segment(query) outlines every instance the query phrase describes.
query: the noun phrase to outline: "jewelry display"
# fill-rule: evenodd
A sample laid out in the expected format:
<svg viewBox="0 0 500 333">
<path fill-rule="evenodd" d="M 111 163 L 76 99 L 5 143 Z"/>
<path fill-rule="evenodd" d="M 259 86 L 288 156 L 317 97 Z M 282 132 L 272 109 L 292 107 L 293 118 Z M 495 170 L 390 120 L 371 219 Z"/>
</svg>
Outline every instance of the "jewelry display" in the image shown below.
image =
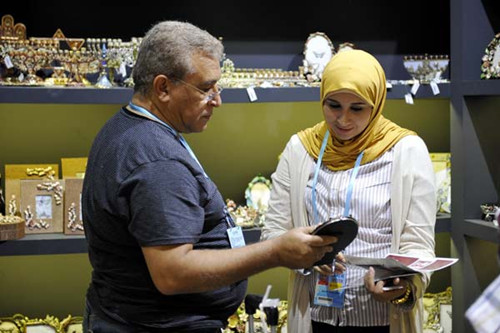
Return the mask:
<svg viewBox="0 0 500 333">
<path fill-rule="evenodd" d="M 249 183 L 245 191 L 245 195 L 246 205 L 237 205 L 233 200 L 229 199 L 226 200 L 226 205 L 229 213 L 237 225 L 241 226 L 243 228 L 247 228 L 260 227 L 264 224 L 265 218 L 269 203 L 271 187 L 271 180 L 259 175 L 253 178 Z"/>
<path fill-rule="evenodd" d="M 261 314 L 260 309 L 256 309 L 256 311 L 253 315 L 253 320 L 251 320 L 245 310 L 245 304 L 243 301 L 241 304 L 235 312 L 235 313 L 228 318 L 228 324 L 226 328 L 221 332 L 226 333 L 244 333 L 249 331 L 247 326 L 253 323 L 255 332 L 264 332 L 261 322 Z M 287 318 L 288 302 L 285 300 L 280 300 L 278 307 L 278 319 L 277 332 L 287 332 Z"/>
<path fill-rule="evenodd" d="M 485 50 L 484 56 L 482 57 L 481 72 L 480 79 L 496 79 L 500 78 L 500 33 L 497 33 L 493 39 L 488 45 Z"/>
<path fill-rule="evenodd" d="M 226 203 L 227 209 L 229 213 L 233 219 L 236 225 L 240 226 L 243 228 L 250 228 L 257 227 L 256 220 L 258 215 L 256 210 L 252 207 L 244 206 L 237 205 L 233 200 L 227 198 Z"/>
<path fill-rule="evenodd" d="M 8 38 L 10 37 L 18 39 L 26 39 L 26 26 L 21 23 L 14 24 L 14 19 L 12 15 L 4 15 L 1 20 L 0 31 L 0 38 Z"/>
<path fill-rule="evenodd" d="M 498 222 L 497 218 L 500 211 L 500 204 L 496 203 L 484 203 L 486 204 L 481 204 L 480 207 L 482 213 L 481 215 L 481 219 L 487 222 L 493 222 L 494 225 L 498 227 Z"/>
<path fill-rule="evenodd" d="M 442 82 L 442 75 L 446 70 L 449 64 L 449 55 L 426 55 L 406 56 L 403 58 L 404 66 L 414 81 L 417 81 L 424 84 L 430 84 L 432 81 L 437 83 Z"/>
<path fill-rule="evenodd" d="M 108 38 L 68 38 L 59 28 L 51 38 L 31 37 L 27 39 L 26 34 L 12 32 L 13 18 L 7 14 L 3 19 L 5 32 L 0 38 L 0 61 L 10 65 L 0 76 L 0 85 L 45 86 L 49 87 L 60 86 L 110 88 L 117 86 L 133 87 L 134 83 L 131 74 L 142 38 L 132 37 L 130 41 Z M 223 61 L 221 68 L 222 75 L 219 83 L 222 88 L 244 88 L 319 87 L 324 67 L 335 53 L 355 48 L 354 43 L 346 42 L 339 45 L 337 51 L 329 37 L 320 31 L 309 35 L 304 45 L 302 65 L 295 69 L 287 70 L 280 68 L 238 68 L 229 57 Z M 449 81 L 441 77 L 449 62 L 448 56 L 424 56 L 405 56 L 405 66 L 412 77 L 412 80 L 388 80 L 388 87 L 395 85 L 413 85 L 417 83 L 444 83 Z M 488 63 L 498 64 L 500 52 L 490 53 Z M 50 74 L 43 78 L 36 76 L 41 70 Z M 437 86 L 434 90 L 439 93 Z M 491 73 L 487 77 L 493 77 Z"/>
</svg>

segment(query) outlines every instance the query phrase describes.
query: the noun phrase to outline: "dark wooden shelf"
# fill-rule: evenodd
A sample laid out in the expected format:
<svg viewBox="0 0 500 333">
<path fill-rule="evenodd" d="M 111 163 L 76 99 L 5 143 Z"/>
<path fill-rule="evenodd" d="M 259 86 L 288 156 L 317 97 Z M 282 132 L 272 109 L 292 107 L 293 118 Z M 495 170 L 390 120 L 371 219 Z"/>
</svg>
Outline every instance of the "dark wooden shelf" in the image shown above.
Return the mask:
<svg viewBox="0 0 500 333">
<path fill-rule="evenodd" d="M 500 80 L 471 80 L 469 81 L 463 81 L 461 84 L 462 94 L 465 96 L 500 96 Z"/>
<path fill-rule="evenodd" d="M 0 256 L 31 255 L 66 254 L 77 253 L 87 253 L 87 243 L 84 235 L 66 235 L 59 233 L 52 233 L 50 234 L 33 234 L 27 235 L 22 239 L 6 241 L 0 241 Z M 437 217 L 435 229 L 435 233 L 449 232 L 451 224 L 450 215 L 444 214 Z M 250 228 L 248 229 L 243 229 L 243 232 L 246 244 L 259 243 L 261 231 L 259 228 Z"/>
<path fill-rule="evenodd" d="M 464 221 L 464 226 L 463 231 L 464 235 L 478 239 L 496 243 L 500 243 L 498 235 L 498 229 L 492 222 L 488 222 L 481 220 L 477 219 L 468 219 Z"/>
<path fill-rule="evenodd" d="M 114 88 L 108 89 L 63 87 L 59 88 L 2 86 L 0 89 L 0 101 L 3 103 L 26 103 L 71 104 L 126 104 L 132 96 L 133 92 L 132 88 Z M 257 98 L 254 103 L 285 102 L 296 102 L 319 101 L 320 91 L 319 87 L 286 87 L 284 88 L 254 88 Z M 223 103 L 250 103 L 246 89 L 240 88 L 227 88 L 221 94 Z M 414 99 L 427 98 L 449 98 L 450 94 L 450 84 L 439 84 L 440 91 L 439 95 L 434 96 L 429 85 L 421 85 Z M 411 87 L 404 85 L 394 85 L 387 92 L 387 99 L 404 99 L 404 95 L 410 92 Z"/>
</svg>

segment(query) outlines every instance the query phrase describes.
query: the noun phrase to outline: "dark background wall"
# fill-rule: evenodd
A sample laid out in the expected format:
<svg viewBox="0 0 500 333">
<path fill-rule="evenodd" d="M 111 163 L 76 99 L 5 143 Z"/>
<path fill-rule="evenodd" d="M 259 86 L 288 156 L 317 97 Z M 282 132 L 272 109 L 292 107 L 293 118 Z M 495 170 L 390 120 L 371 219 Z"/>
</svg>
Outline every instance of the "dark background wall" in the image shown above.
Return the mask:
<svg viewBox="0 0 500 333">
<path fill-rule="evenodd" d="M 382 1 L 366 0 L 305 1 L 296 6 L 284 1 L 255 0 L 251 2 L 231 1 L 139 1 L 129 5 L 119 1 L 30 1 L 7 1 L 1 5 L 0 14 L 13 14 L 15 21 L 27 25 L 29 36 L 46 37 L 51 36 L 60 27 L 67 37 L 99 37 L 128 39 L 142 36 L 153 23 L 167 19 L 186 20 L 207 30 L 217 37 L 223 37 L 225 41 L 263 42 L 268 41 L 295 41 L 304 42 L 309 34 L 316 31 L 324 32 L 334 41 L 341 42 L 350 41 L 368 45 L 369 51 L 377 53 L 413 54 L 418 53 L 449 54 L 450 19 L 448 0 L 421 0 L 412 2 L 391 0 Z M 263 50 L 254 50 L 261 54 Z"/>
</svg>

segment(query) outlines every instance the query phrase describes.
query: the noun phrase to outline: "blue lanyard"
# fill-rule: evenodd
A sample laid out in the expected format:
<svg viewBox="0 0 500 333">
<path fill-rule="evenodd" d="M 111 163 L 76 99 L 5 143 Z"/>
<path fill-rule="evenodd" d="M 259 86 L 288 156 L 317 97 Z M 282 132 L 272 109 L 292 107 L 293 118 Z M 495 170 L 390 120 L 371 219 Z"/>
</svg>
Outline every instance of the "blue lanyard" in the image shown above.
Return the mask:
<svg viewBox="0 0 500 333">
<path fill-rule="evenodd" d="M 313 181 L 312 190 L 312 199 L 314 224 L 318 224 L 319 222 L 316 199 L 316 189 L 317 181 L 322 160 L 326 147 L 328 139 L 328 129 L 325 133 L 324 137 L 318 158 L 316 165 Z M 353 190 L 354 182 L 357 176 L 362 158 L 364 154 L 363 150 L 358 156 L 356 160 L 354 168 L 351 175 L 347 191 L 346 202 L 343 215 L 345 217 L 349 216 L 350 206 L 352 195 Z"/>
<path fill-rule="evenodd" d="M 144 108 L 137 105 L 129 101 L 129 106 L 134 110 L 155 121 L 165 126 L 169 132 L 173 134 L 187 150 L 192 157 L 197 163 L 200 167 L 203 172 L 205 177 L 208 178 L 208 176 L 205 172 L 201 164 L 190 147 L 187 141 L 183 137 L 182 135 L 169 125 L 165 122 L 160 119 L 149 111 Z"/>
</svg>

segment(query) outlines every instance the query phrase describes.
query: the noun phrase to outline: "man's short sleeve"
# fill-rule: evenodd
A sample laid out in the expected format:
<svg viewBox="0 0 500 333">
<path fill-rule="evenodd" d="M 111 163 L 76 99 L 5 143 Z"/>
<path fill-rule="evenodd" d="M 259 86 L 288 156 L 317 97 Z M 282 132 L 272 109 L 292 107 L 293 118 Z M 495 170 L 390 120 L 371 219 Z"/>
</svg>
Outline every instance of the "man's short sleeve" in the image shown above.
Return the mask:
<svg viewBox="0 0 500 333">
<path fill-rule="evenodd" d="M 128 227 L 131 233 L 138 241 L 141 246 L 150 246 L 189 243 L 196 243 L 203 229 L 204 217 L 204 210 L 201 205 L 204 195 L 204 190 L 199 178 L 194 176 L 190 169 L 179 161 L 167 160 L 148 163 L 136 169 L 132 175 L 127 179 L 122 188 L 127 189 L 123 193 L 129 193 L 130 223 Z"/>
</svg>

